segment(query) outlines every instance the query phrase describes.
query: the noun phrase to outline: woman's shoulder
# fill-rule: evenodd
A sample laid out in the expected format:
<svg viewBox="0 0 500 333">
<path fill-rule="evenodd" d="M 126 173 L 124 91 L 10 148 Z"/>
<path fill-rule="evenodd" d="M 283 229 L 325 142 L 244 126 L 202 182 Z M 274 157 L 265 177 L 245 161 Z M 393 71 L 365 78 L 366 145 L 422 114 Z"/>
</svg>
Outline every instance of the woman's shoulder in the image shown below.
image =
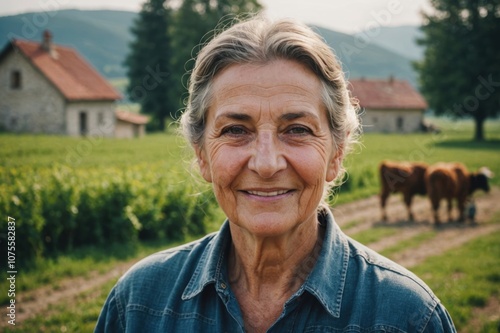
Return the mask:
<svg viewBox="0 0 500 333">
<path fill-rule="evenodd" d="M 370 279 L 378 279 L 381 291 L 386 288 L 394 292 L 405 293 L 413 299 L 418 300 L 435 305 L 440 302 L 426 283 L 408 269 L 376 252 L 364 245 L 348 237 L 350 249 L 350 257 L 356 273 L 364 277 L 358 280 L 363 281 Z M 370 284 L 374 281 L 369 281 Z"/>
<path fill-rule="evenodd" d="M 349 238 L 348 242 L 350 247 L 349 266 L 344 298 L 344 310 L 352 314 L 357 313 L 363 313 L 367 309 L 377 309 L 377 315 L 372 323 L 391 323 L 406 328 L 402 331 L 424 331 L 424 327 L 431 327 L 443 325 L 453 326 L 448 314 L 440 301 L 427 284 L 413 273 L 404 267 L 361 244 Z"/>
<path fill-rule="evenodd" d="M 99 324 L 109 326 L 108 331 L 118 331 L 114 325 L 120 325 L 121 329 L 130 324 L 133 331 L 154 331 L 159 319 L 174 309 L 181 309 L 180 311 L 190 311 L 189 304 L 182 302 L 182 296 L 194 276 L 200 275 L 200 267 L 204 266 L 217 251 L 221 251 L 226 237 L 220 237 L 220 231 L 206 236 L 198 240 L 179 246 L 155 253 L 141 260 L 131 267 L 117 282 L 109 295 L 100 317 Z M 150 329 L 144 327 L 136 328 L 144 324 L 144 317 L 147 313 L 157 319 L 147 323 Z M 105 330 L 101 326 L 97 331 Z M 181 306 L 188 307 L 182 310 Z"/>
<path fill-rule="evenodd" d="M 171 285 L 184 276 L 188 276 L 192 275 L 205 251 L 211 244 L 218 233 L 212 233 L 200 239 L 182 245 L 157 252 L 142 259 L 132 266 L 120 279 L 117 284 L 118 290 L 127 291 L 138 287 L 145 288 L 145 282 L 151 282 L 153 286 L 157 289 L 159 283 L 167 285 Z"/>
</svg>

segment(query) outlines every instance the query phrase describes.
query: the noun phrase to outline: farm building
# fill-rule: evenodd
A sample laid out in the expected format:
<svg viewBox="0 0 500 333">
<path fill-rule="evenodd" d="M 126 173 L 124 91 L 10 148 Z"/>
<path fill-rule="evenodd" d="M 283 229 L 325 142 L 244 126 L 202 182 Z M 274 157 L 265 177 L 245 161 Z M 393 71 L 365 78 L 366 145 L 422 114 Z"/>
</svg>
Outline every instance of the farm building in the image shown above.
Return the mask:
<svg viewBox="0 0 500 333">
<path fill-rule="evenodd" d="M 413 88 L 407 81 L 399 80 L 392 77 L 388 79 L 356 79 L 350 80 L 350 89 L 353 97 L 358 99 L 362 110 L 361 119 L 364 132 L 392 132 L 407 133 L 421 131 L 424 123 L 424 113 L 428 106 L 425 100 L 420 93 Z"/>
<path fill-rule="evenodd" d="M 44 31 L 42 43 L 12 39 L 0 53 L 0 128 L 14 132 L 51 134 L 77 136 L 131 137 L 143 135 L 147 118 L 139 115 L 132 115 L 116 110 L 116 101 L 123 98 L 97 71 L 72 48 L 58 45 L 52 43 L 52 34 L 48 31 Z"/>
<path fill-rule="evenodd" d="M 115 112 L 116 118 L 115 133 L 115 137 L 119 138 L 142 137 L 145 133 L 145 126 L 150 118 L 139 114 L 117 110 Z"/>
</svg>

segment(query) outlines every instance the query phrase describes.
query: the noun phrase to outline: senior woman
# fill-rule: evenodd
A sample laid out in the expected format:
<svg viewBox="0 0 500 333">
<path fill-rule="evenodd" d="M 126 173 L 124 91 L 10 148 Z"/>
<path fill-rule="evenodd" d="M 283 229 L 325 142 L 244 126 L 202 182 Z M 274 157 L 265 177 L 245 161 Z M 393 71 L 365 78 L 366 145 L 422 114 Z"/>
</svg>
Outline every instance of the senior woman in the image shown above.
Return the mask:
<svg viewBox="0 0 500 333">
<path fill-rule="evenodd" d="M 218 232 L 184 246 L 157 253 L 141 261 L 122 277 L 110 293 L 96 326 L 97 332 L 455 332 L 451 319 L 442 304 L 425 284 L 410 272 L 345 236 L 336 224 L 323 199 L 331 184 L 343 174 L 342 160 L 356 138 L 359 126 L 356 105 L 351 101 L 341 67 L 329 47 L 308 27 L 290 20 L 269 21 L 258 17 L 237 24 L 215 37 L 199 54 L 190 80 L 188 105 L 181 121 L 184 132 L 195 151 L 202 177 L 212 184 L 218 203 L 228 218 Z"/>
</svg>

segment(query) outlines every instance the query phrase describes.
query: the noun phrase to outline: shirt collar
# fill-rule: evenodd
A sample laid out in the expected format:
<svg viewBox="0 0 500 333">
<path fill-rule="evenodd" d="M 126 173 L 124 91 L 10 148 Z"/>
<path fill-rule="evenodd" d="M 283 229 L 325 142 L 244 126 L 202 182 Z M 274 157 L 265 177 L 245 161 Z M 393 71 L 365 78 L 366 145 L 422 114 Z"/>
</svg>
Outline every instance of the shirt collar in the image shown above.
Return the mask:
<svg viewBox="0 0 500 333">
<path fill-rule="evenodd" d="M 225 255 L 228 243 L 231 237 L 229 227 L 229 223 L 226 219 L 221 228 L 208 243 L 200 258 L 196 268 L 190 280 L 183 293 L 182 298 L 184 300 L 190 299 L 201 293 L 208 284 L 215 283 L 223 279 L 225 266 Z"/>
<path fill-rule="evenodd" d="M 323 234 L 322 247 L 313 269 L 298 292 L 299 294 L 305 290 L 312 294 L 332 316 L 339 318 L 343 292 L 345 287 L 349 257 L 349 248 L 347 240 L 335 222 L 330 210 L 324 209 L 318 216 L 320 223 L 326 227 Z M 183 293 L 182 299 L 186 300 L 194 297 L 203 291 L 208 284 L 219 284 L 225 275 L 226 263 L 225 257 L 230 239 L 229 223 L 226 219 L 219 232 L 214 235 L 203 252 L 193 275 Z"/>
<path fill-rule="evenodd" d="M 331 315 L 335 317 L 340 317 L 340 313 L 343 294 L 345 288 L 349 258 L 349 246 L 346 238 L 336 223 L 329 209 L 325 209 L 319 213 L 318 218 L 321 224 L 326 227 L 323 236 L 321 251 L 314 267 L 303 286 L 306 290 L 316 297 L 316 298 Z"/>
</svg>

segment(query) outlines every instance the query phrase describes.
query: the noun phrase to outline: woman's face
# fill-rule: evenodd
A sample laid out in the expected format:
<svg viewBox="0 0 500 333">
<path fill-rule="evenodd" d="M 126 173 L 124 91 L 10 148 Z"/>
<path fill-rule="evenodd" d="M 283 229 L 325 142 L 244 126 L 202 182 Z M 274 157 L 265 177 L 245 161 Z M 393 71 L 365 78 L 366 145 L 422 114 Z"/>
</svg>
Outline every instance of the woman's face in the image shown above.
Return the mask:
<svg viewBox="0 0 500 333">
<path fill-rule="evenodd" d="M 206 129 L 202 145 L 195 148 L 203 178 L 212 183 L 217 200 L 231 223 L 240 227 L 257 236 L 266 237 L 284 235 L 303 223 L 316 223 L 316 208 L 322 198 L 325 181 L 332 181 L 336 176 L 342 156 L 335 151 L 326 113 L 321 97 L 322 86 L 315 74 L 302 64 L 288 60 L 276 60 L 266 64 L 233 65 L 225 69 L 215 77 L 213 84 L 212 101 L 206 116 Z"/>
</svg>

